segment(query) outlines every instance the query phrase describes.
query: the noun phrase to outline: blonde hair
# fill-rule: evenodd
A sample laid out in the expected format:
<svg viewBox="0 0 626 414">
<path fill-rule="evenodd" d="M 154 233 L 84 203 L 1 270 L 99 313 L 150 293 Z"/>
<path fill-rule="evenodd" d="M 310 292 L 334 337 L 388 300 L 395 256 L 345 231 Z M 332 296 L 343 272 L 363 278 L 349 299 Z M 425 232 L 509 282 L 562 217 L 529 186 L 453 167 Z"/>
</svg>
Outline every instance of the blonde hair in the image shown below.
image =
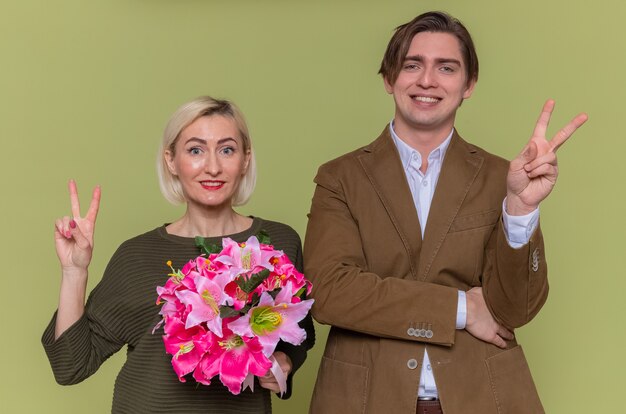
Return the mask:
<svg viewBox="0 0 626 414">
<path fill-rule="evenodd" d="M 243 142 L 243 152 L 250 154 L 249 162 L 245 173 L 233 197 L 232 206 L 244 205 L 249 199 L 255 187 L 257 171 L 253 149 L 246 122 L 242 113 L 234 103 L 226 100 L 215 99 L 209 96 L 202 96 L 180 106 L 170 118 L 165 128 L 161 145 L 158 152 L 157 167 L 160 189 L 165 198 L 173 204 L 181 204 L 186 201 L 179 178 L 171 173 L 165 159 L 165 152 L 169 151 L 175 155 L 175 146 L 182 130 L 201 117 L 207 116 L 218 115 L 230 118 L 235 122 Z"/>
</svg>

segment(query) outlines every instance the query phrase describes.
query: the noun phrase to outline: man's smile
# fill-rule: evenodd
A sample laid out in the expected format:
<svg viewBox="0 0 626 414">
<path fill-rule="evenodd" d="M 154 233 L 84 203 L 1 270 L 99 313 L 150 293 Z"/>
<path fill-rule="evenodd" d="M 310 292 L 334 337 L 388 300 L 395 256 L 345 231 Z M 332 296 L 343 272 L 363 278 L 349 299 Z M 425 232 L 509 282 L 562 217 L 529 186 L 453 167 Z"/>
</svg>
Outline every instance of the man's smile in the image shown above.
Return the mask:
<svg viewBox="0 0 626 414">
<path fill-rule="evenodd" d="M 410 95 L 411 99 L 418 102 L 429 103 L 437 103 L 442 100 L 441 99 L 436 97 L 419 95 Z"/>
</svg>

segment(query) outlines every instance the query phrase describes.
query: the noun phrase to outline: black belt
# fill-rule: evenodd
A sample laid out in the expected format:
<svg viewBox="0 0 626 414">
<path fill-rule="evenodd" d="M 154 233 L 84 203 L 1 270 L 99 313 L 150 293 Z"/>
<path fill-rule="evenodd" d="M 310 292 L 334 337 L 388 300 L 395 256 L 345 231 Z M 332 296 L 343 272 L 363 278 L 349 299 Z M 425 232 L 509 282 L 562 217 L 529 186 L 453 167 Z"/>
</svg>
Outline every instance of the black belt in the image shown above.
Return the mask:
<svg viewBox="0 0 626 414">
<path fill-rule="evenodd" d="M 417 402 L 416 410 L 416 414 L 443 414 L 443 413 L 439 399 L 428 399 L 428 400 L 419 398 Z M 424 397 L 427 398 L 433 398 L 431 397 Z"/>
</svg>

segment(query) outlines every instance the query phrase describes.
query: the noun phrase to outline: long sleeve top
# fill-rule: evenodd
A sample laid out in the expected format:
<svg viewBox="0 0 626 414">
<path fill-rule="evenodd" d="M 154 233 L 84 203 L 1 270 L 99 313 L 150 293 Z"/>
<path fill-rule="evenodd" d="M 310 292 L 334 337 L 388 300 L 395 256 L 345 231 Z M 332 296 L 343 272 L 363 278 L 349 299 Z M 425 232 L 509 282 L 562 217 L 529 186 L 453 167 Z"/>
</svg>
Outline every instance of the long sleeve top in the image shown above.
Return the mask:
<svg viewBox="0 0 626 414">
<path fill-rule="evenodd" d="M 57 382 L 66 385 L 78 383 L 93 374 L 107 358 L 127 344 L 127 359 L 116 379 L 113 396 L 112 413 L 271 413 L 271 400 L 269 391 L 256 384 L 254 393 L 247 390 L 236 396 L 231 394 L 216 377 L 210 386 L 199 385 L 191 378 L 185 383 L 180 382 L 171 365 L 171 356 L 166 353 L 162 339 L 163 329 L 151 332 L 161 317 L 156 302 L 156 287 L 165 283 L 169 272 L 166 262 L 171 259 L 174 268 L 181 268 L 189 260 L 200 254 L 193 239 L 168 234 L 165 225 L 126 241 L 120 246 L 111 259 L 100 282 L 89 295 L 83 316 L 55 340 L 54 333 L 56 313 L 43 333 L 42 342 Z M 241 242 L 263 230 L 267 232 L 275 248 L 284 251 L 298 269 L 302 271 L 301 241 L 296 232 L 287 225 L 254 217 L 252 226 L 241 233 L 225 236 Z M 286 352 L 292 361 L 293 369 L 288 379 L 288 391 L 282 398 L 290 396 L 292 375 L 304 362 L 307 350 L 313 346 L 315 338 L 312 321 L 309 315 L 301 324 L 307 331 L 307 339 L 299 347 L 280 342 L 276 350 Z M 209 242 L 220 244 L 222 239 L 218 237 Z"/>
</svg>

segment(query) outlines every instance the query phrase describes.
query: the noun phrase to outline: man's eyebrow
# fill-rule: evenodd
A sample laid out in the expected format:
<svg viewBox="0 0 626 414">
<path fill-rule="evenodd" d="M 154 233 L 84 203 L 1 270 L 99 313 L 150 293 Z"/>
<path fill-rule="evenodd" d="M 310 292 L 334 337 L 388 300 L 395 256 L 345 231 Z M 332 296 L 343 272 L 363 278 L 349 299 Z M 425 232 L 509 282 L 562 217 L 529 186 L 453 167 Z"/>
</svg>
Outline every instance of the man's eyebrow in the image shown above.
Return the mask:
<svg viewBox="0 0 626 414">
<path fill-rule="evenodd" d="M 435 60 L 438 63 L 450 63 L 455 64 L 459 66 L 461 66 L 461 62 L 457 59 L 451 58 L 439 58 Z"/>
<path fill-rule="evenodd" d="M 413 55 L 409 56 L 406 56 L 404 60 L 405 61 L 413 61 L 422 62 L 424 59 L 422 55 Z"/>
<path fill-rule="evenodd" d="M 461 66 L 461 62 L 457 59 L 453 58 L 435 58 L 435 62 L 440 64 L 443 63 L 452 63 Z M 405 57 L 404 61 L 412 61 L 421 62 L 425 61 L 424 57 L 421 55 L 411 55 Z"/>
</svg>

